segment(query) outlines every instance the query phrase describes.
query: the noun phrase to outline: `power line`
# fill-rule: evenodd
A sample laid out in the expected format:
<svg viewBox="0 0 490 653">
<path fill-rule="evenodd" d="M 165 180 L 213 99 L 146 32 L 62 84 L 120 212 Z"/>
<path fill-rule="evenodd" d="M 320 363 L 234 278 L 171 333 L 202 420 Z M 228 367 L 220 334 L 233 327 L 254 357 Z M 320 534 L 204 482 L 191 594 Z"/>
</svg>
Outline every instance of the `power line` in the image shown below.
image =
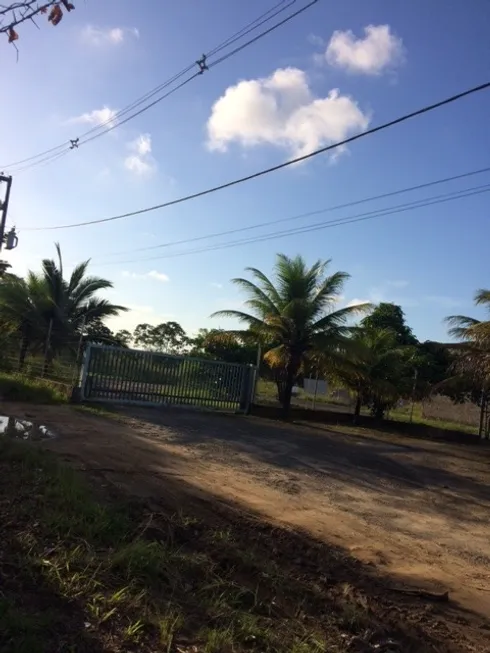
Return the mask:
<svg viewBox="0 0 490 653">
<path fill-rule="evenodd" d="M 69 143 L 64 143 L 49 149 L 41 153 L 27 158 L 5 166 L 0 166 L 4 169 L 11 169 L 15 167 L 39 158 L 45 155 L 61 150 L 65 150 Z"/>
<path fill-rule="evenodd" d="M 205 70 L 210 69 L 244 49 L 296 17 L 317 3 L 320 0 L 313 0 L 298 10 L 220 58 L 207 65 L 207 59 L 240 40 L 291 7 L 298 0 L 282 0 L 266 12 L 224 41 L 202 57 L 201 61 L 204 66 L 197 72 L 176 87 L 122 120 L 119 119 L 173 84 L 182 77 L 196 67 L 200 62 L 194 62 L 165 82 L 136 100 L 107 120 L 85 132 L 77 138 L 40 153 L 2 167 L 10 170 L 15 167 L 31 163 L 14 172 L 21 172 L 42 162 L 58 158 L 58 150 L 63 149 L 63 156 L 69 153 L 71 149 L 77 149 L 81 146 L 88 143 L 133 119 L 162 101 L 200 75 Z M 43 156 L 42 161 L 35 161 Z"/>
<path fill-rule="evenodd" d="M 107 127 L 102 132 L 94 133 L 84 140 L 80 141 L 80 137 L 70 141 L 70 146 L 65 145 L 65 149 L 60 153 L 54 153 L 38 161 L 35 161 L 13 172 L 18 174 L 37 166 L 41 163 L 48 163 L 68 154 L 72 149 L 76 149 L 110 132 L 145 112 L 168 97 L 181 88 L 202 74 L 204 70 L 208 70 L 221 63 L 257 41 L 296 17 L 317 3 L 320 0 L 311 0 L 308 4 L 271 27 L 220 58 L 218 60 L 207 65 L 206 60 L 206 55 L 203 55 L 202 59 L 196 63 L 201 66 L 200 71 L 193 74 L 178 85 L 166 93 L 127 117 L 123 120 L 119 120 L 113 117 L 108 121 L 106 121 Z M 172 81 L 178 79 L 183 74 L 177 74 Z M 285 7 L 287 8 L 297 0 L 293 0 Z M 186 69 L 187 71 L 193 68 L 195 64 Z M 99 127 L 97 127 L 86 133 L 92 132 Z M 127 112 L 125 109 L 120 115 Z M 164 85 L 166 86 L 170 85 L 170 82 Z M 138 102 L 135 106 L 142 103 Z M 256 25 L 253 29 L 257 29 Z"/>
<path fill-rule="evenodd" d="M 316 4 L 319 0 L 311 0 L 310 2 L 282 20 L 276 23 L 266 30 L 262 32 L 217 60 L 209 64 L 205 63 L 206 69 L 210 69 L 223 62 L 277 29 L 298 16 L 311 7 Z M 147 104 L 137 111 L 129 115 L 123 120 L 118 120 L 110 125 L 101 133 L 95 134 L 80 142 L 80 146 L 85 144 L 100 137 L 140 115 L 160 102 L 202 74 L 203 68 L 191 76 L 187 78 L 176 87 L 172 89 L 164 95 Z M 207 60 L 207 54 L 203 59 Z"/>
<path fill-rule="evenodd" d="M 369 221 L 376 218 L 394 215 L 430 206 L 449 202 L 490 192 L 490 184 L 474 187 L 459 191 L 412 202 L 374 211 L 358 214 L 351 216 L 317 223 L 303 227 L 275 232 L 252 238 L 230 241 L 198 249 L 179 252 L 158 256 L 116 261 L 103 263 L 98 265 L 118 265 L 146 261 L 167 259 L 219 250 L 281 238 L 297 235 L 360 222 Z"/>
<path fill-rule="evenodd" d="M 267 21 L 275 17 L 290 7 L 295 4 L 296 0 L 289 0 L 286 5 L 286 0 L 282 0 L 260 15 L 256 20 L 251 22 L 244 28 L 240 30 L 207 53 L 208 57 L 212 56 L 236 41 L 237 39 L 242 38 L 258 27 L 262 26 Z"/>
<path fill-rule="evenodd" d="M 34 167 L 38 168 L 43 167 L 50 163 L 55 161 L 63 157 L 70 152 L 69 150 L 62 150 L 64 151 L 57 152 L 42 158 L 34 164 L 24 166 L 19 168 L 12 173 L 17 177 L 24 172 L 29 170 Z"/>
<path fill-rule="evenodd" d="M 321 154 L 351 143 L 367 136 L 371 135 L 447 105 L 466 97 L 489 88 L 490 82 L 486 82 L 482 84 L 439 101 L 362 132 L 356 134 L 341 141 L 316 150 L 308 154 L 300 156 L 282 163 L 220 185 L 166 202 L 130 212 L 106 218 L 87 221 L 71 224 L 26 229 L 25 231 L 39 231 L 75 228 L 114 221 L 154 211 L 172 206 L 217 192 L 260 177 L 314 157 Z"/>
<path fill-rule="evenodd" d="M 485 173 L 490 172 L 490 167 L 476 170 L 411 186 L 345 203 L 316 210 L 288 217 L 247 226 L 176 241 L 145 247 L 105 254 L 104 256 L 117 256 L 133 252 L 139 252 L 171 247 L 209 239 L 248 231 L 276 224 L 298 220 L 317 215 L 347 208 L 370 202 L 395 196 L 451 182 Z"/>
<path fill-rule="evenodd" d="M 189 65 L 166 81 L 148 92 L 128 105 L 120 111 L 116 112 L 115 116 L 92 128 L 81 134 L 79 138 L 82 138 L 95 132 L 110 124 L 116 119 L 131 110 L 170 85 L 186 74 L 196 66 L 196 61 Z M 285 6 L 272 15 L 266 18 L 268 14 L 285 4 L 286 0 L 282 0 L 269 10 L 250 23 L 210 51 L 206 56 L 210 56 L 215 53 L 218 52 L 229 44 L 235 42 L 277 15 L 296 2 L 296 0 L 292 0 Z M 69 142 L 67 141 L 59 145 L 32 156 L 10 164 L 6 166 L 0 166 L 5 169 L 14 167 L 31 161 L 44 156 L 61 148 L 68 148 Z"/>
<path fill-rule="evenodd" d="M 150 104 L 144 107 L 138 112 L 128 117 L 124 120 L 113 124 L 104 131 L 100 133 L 95 134 L 78 144 L 76 148 L 102 136 L 132 119 L 141 113 L 142 113 L 171 95 L 193 80 L 200 75 L 200 73 L 196 73 L 185 80 L 165 94 Z M 41 164 L 46 164 L 56 160 L 68 154 L 71 148 L 65 148 L 63 151 L 51 154 L 33 163 L 32 163 L 18 169 L 13 173 L 17 175 Z"/>
<path fill-rule="evenodd" d="M 225 48 L 241 39 L 267 22 L 271 20 L 294 4 L 298 0 L 291 0 L 286 4 L 286 0 L 282 0 L 270 9 L 210 51 L 202 55 L 205 61 Z M 109 125 L 131 111 L 175 82 L 183 76 L 195 68 L 199 63 L 195 61 L 168 80 L 161 84 L 115 114 L 113 118 L 108 120 L 101 124 L 96 126 L 82 134 L 80 138 L 83 138 L 100 129 Z M 212 65 L 216 65 L 215 61 Z"/>
</svg>

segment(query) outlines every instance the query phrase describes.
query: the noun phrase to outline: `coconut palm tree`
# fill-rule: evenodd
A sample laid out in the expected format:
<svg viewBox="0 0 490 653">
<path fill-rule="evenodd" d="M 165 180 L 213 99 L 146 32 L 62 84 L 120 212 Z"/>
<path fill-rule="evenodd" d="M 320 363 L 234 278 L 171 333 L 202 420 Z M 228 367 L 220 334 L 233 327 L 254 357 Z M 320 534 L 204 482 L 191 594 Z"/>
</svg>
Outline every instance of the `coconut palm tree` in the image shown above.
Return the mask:
<svg viewBox="0 0 490 653">
<path fill-rule="evenodd" d="M 106 318 L 116 316 L 127 309 L 123 306 L 113 305 L 108 301 L 95 296 L 100 291 L 110 289 L 114 286 L 111 281 L 98 277 L 87 275 L 90 259 L 77 265 L 72 272 L 68 280 L 64 279 L 62 255 L 59 244 L 56 244 L 57 260 L 45 259 L 42 264 L 42 275 L 46 286 L 50 304 L 50 308 L 46 315 L 51 330 L 49 352 L 48 358 L 52 358 L 65 348 L 67 343 L 76 341 L 85 328 Z"/>
<path fill-rule="evenodd" d="M 246 268 L 255 281 L 242 278 L 232 279 L 233 283 L 248 294 L 249 299 L 244 303 L 250 312 L 235 310 L 218 311 L 214 316 L 235 318 L 248 326 L 248 333 L 253 333 L 266 351 L 264 359 L 274 371 L 278 390 L 278 396 L 286 414 L 289 410 L 293 386 L 304 364 L 309 361 L 314 363 L 321 357 L 324 365 L 327 358 L 338 363 L 349 344 L 349 320 L 356 314 L 367 309 L 368 304 L 338 309 L 337 304 L 344 285 L 350 275 L 344 272 L 336 272 L 330 275 L 325 274 L 330 261 L 317 261 L 309 268 L 301 255 L 293 258 L 279 253 L 274 268 L 274 282 L 257 268 Z"/>
<path fill-rule="evenodd" d="M 42 276 L 29 271 L 25 279 L 11 275 L 9 279 L 4 278 L 0 286 L 0 312 L 1 320 L 5 328 L 9 330 L 13 339 L 17 336 L 20 340 L 19 363 L 19 369 L 23 368 L 27 353 L 30 349 L 38 350 L 45 338 L 46 330 L 46 314 L 51 307 Z"/>
<path fill-rule="evenodd" d="M 64 279 L 63 265 L 60 247 L 56 244 L 57 260 L 49 259 L 42 260 L 42 273 L 29 272 L 26 279 L 16 278 L 0 283 L 0 314 L 9 324 L 14 325 L 21 336 L 19 367 L 23 366 L 26 355 L 29 350 L 38 351 L 45 348 L 47 365 L 63 350 L 76 350 L 76 345 L 85 327 L 104 318 L 114 316 L 127 309 L 96 297 L 99 291 L 112 288 L 112 283 L 102 278 L 87 275 L 89 260 L 81 263 L 75 267 L 68 280 Z"/>
<path fill-rule="evenodd" d="M 334 378 L 354 392 L 356 396 L 356 401 L 354 415 L 354 422 L 358 421 L 362 404 L 369 404 L 373 415 L 380 419 L 384 416 L 385 410 L 400 398 L 408 394 L 413 384 L 413 359 L 416 353 L 414 348 L 409 346 L 399 346 L 397 342 L 397 334 L 391 329 L 383 329 L 372 327 L 360 327 L 353 330 L 352 339 L 352 354 L 349 358 L 350 365 L 343 365 L 334 374 Z"/>
<path fill-rule="evenodd" d="M 490 351 L 490 320 L 486 321 L 481 321 L 474 318 L 460 315 L 446 317 L 446 322 L 450 325 L 449 334 L 453 337 L 466 343 L 473 346 L 479 346 Z M 476 292 L 474 299 L 476 305 L 482 305 L 490 312 L 490 290 L 482 289 Z"/>
<path fill-rule="evenodd" d="M 447 346 L 455 351 L 455 361 L 453 365 L 454 376 L 447 380 L 446 385 L 458 385 L 458 383 L 469 383 L 471 388 L 469 395 L 480 407 L 480 420 L 479 431 L 481 437 L 484 432 L 486 437 L 490 438 L 490 424 L 487 416 L 490 399 L 490 320 L 481 321 L 471 317 L 459 315 L 446 317 L 446 321 L 449 325 L 449 334 L 461 342 Z M 483 305 L 490 313 L 490 290 L 480 289 L 475 295 L 474 300 L 476 305 Z"/>
</svg>

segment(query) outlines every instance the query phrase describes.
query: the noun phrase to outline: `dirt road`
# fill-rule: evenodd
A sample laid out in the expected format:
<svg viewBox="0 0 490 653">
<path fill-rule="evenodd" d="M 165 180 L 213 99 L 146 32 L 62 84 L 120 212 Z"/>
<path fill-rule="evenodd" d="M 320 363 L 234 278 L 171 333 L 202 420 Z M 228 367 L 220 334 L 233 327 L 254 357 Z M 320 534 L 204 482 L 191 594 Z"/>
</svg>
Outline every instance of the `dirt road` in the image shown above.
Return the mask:
<svg viewBox="0 0 490 653">
<path fill-rule="evenodd" d="M 258 419 L 171 410 L 124 409 L 113 419 L 100 418 L 63 407 L 23 407 L 8 405 L 7 414 L 27 417 L 50 426 L 59 436 L 46 444 L 79 467 L 98 470 L 110 480 L 137 495 L 152 499 L 170 492 L 164 479 L 181 478 L 196 491 L 259 513 L 276 522 L 305 529 L 318 538 L 340 545 L 362 560 L 391 575 L 394 583 L 405 581 L 428 590 L 449 591 L 451 598 L 466 608 L 490 618 L 490 450 L 398 438 L 393 441 L 343 435 L 325 429 L 281 424 Z"/>
</svg>

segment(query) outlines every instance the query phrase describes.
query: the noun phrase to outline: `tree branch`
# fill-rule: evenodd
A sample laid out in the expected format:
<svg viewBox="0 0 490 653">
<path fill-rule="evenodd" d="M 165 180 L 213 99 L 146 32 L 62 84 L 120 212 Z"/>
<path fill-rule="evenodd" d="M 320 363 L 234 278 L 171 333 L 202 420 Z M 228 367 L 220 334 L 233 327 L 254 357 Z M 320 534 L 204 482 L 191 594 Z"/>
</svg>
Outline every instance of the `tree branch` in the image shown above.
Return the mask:
<svg viewBox="0 0 490 653">
<path fill-rule="evenodd" d="M 15 28 L 26 21 L 33 21 L 34 17 L 40 14 L 47 14 L 48 21 L 55 25 L 59 23 L 63 15 L 63 10 L 70 11 L 75 8 L 73 4 L 67 0 L 27 0 L 23 2 L 14 2 L 7 5 L 0 4 L 0 33 L 4 33 L 8 35 L 10 43 L 18 39 Z"/>
</svg>

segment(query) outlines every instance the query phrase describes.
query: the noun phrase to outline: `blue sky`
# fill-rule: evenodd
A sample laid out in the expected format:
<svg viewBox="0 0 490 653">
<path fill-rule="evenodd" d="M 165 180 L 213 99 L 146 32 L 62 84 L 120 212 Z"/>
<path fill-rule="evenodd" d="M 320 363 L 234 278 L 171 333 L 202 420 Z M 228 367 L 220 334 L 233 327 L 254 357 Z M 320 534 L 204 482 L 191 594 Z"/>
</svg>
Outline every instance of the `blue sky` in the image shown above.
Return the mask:
<svg viewBox="0 0 490 653">
<path fill-rule="evenodd" d="M 411 122 L 360 140 L 333 158 L 325 155 L 246 184 L 174 207 L 115 222 L 68 230 L 30 232 L 30 228 L 101 218 L 159 203 L 246 175 L 443 98 L 488 80 L 490 3 L 485 0 L 447 3 L 443 0 L 400 2 L 352 0 L 341 4 L 322 0 L 295 20 L 195 80 L 146 113 L 58 161 L 14 175 L 9 222 L 19 228 L 20 247 L 6 255 L 16 273 L 38 268 L 42 258 L 54 254 L 53 241 L 60 241 L 67 266 L 92 257 L 92 271 L 114 281 L 111 299 L 134 309 L 111 325 L 118 328 L 175 319 L 191 332 L 202 326 L 225 326 L 208 316 L 217 309 L 240 307 L 242 298 L 228 281 L 251 265 L 270 273 L 276 252 L 304 255 L 309 261 L 332 258 L 331 269 L 351 272 L 342 300 L 394 301 L 401 304 L 418 338 L 446 338 L 443 316 L 456 313 L 482 315 L 471 303 L 475 290 L 488 286 L 489 196 L 484 194 L 375 220 L 233 248 L 190 255 L 179 255 L 187 250 L 240 238 L 240 234 L 145 253 L 136 249 L 278 219 L 485 167 L 490 162 L 490 91 L 483 92 Z M 43 23 L 41 31 L 27 24 L 19 28 L 19 62 L 12 47 L 2 43 L 4 93 L 0 107 L 1 165 L 27 157 L 77 136 L 179 71 L 274 4 L 256 0 L 244 3 L 227 0 L 134 3 L 127 0 L 83 1 L 55 28 Z M 489 182 L 487 174 L 432 189 L 286 224 L 284 229 L 389 206 Z M 259 236 L 282 227 L 278 225 L 242 234 Z"/>
</svg>

